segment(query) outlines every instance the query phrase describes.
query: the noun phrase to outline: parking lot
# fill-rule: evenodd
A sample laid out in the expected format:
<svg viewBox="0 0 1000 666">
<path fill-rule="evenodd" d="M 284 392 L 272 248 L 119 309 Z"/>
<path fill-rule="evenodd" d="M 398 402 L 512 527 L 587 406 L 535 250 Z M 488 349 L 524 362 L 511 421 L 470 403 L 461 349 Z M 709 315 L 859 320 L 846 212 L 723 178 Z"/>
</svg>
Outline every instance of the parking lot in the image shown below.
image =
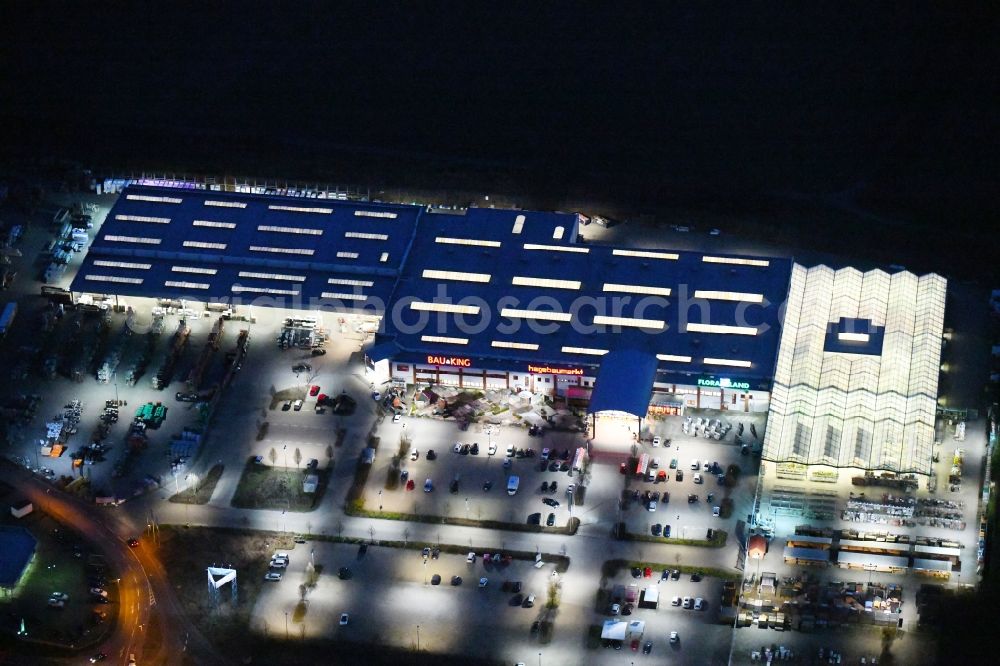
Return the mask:
<svg viewBox="0 0 1000 666">
<path fill-rule="evenodd" d="M 726 663 L 730 649 L 731 627 L 717 623 L 722 584 L 718 579 L 706 577 L 696 582 L 688 575 L 681 575 L 678 580 L 664 579 L 662 570 L 653 570 L 650 577 L 634 578 L 627 570 L 608 580 L 598 602 L 603 607 L 595 610 L 593 622 L 602 626 L 605 620 L 619 619 L 630 623 L 637 621 L 645 623 L 642 635 L 629 635 L 621 646 L 621 651 L 616 650 L 616 641 L 601 641 L 602 647 L 594 655 L 594 663 L 623 663 L 612 653 L 633 655 L 632 649 L 635 644 L 638 659 L 652 659 L 651 663 L 658 663 L 667 657 L 680 663 L 696 663 L 719 664 Z M 619 613 L 612 613 L 613 591 L 616 586 L 627 587 L 636 584 L 640 595 L 647 587 L 654 586 L 659 590 L 658 608 L 643 608 L 637 603 L 630 610 L 623 599 Z M 691 599 L 692 608 L 671 605 L 674 597 Z M 695 610 L 693 605 L 696 598 L 702 598 L 703 609 Z M 651 643 L 649 656 L 643 655 L 646 642 Z M 677 631 L 677 642 L 670 642 L 670 634 Z"/>
<path fill-rule="evenodd" d="M 727 530 L 732 536 L 736 520 L 745 520 L 750 511 L 757 481 L 756 472 L 760 461 L 753 455 L 743 454 L 734 442 L 736 425 L 721 441 L 684 434 L 681 429 L 686 417 L 675 416 L 656 420 L 651 429 L 659 439 L 659 446 L 653 446 L 653 439 L 644 439 L 638 452 L 649 456 L 649 469 L 657 479 L 651 482 L 645 477 L 639 478 L 633 469 L 626 469 L 621 481 L 633 494 L 638 491 L 639 499 L 626 502 L 623 517 L 629 531 L 638 534 L 652 535 L 651 526 L 661 524 L 660 533 L 664 535 L 669 525 L 671 538 L 705 539 L 708 528 Z M 705 410 L 690 410 L 693 417 L 720 418 L 732 423 L 745 422 L 745 431 L 749 432 L 749 424 L 754 423 L 759 435 L 763 435 L 763 415 L 747 414 L 722 414 Z M 716 476 L 734 464 L 739 466 L 740 472 L 735 488 L 726 487 Z M 714 515 L 713 508 L 720 507 L 727 496 L 733 501 L 732 512 L 729 519 Z M 649 502 L 644 500 L 647 491 L 660 493 L 655 511 L 648 511 Z M 663 493 L 669 493 L 669 502 L 663 502 Z M 716 472 L 706 470 L 706 464 L 711 465 Z"/>
<path fill-rule="evenodd" d="M 463 432 L 456 423 L 424 418 L 403 417 L 397 424 L 386 419 L 379 431 L 382 442 L 366 488 L 366 508 L 388 511 L 518 523 L 525 523 L 531 514 L 544 525 L 552 513 L 555 526 L 565 526 L 573 511 L 567 491 L 570 484 L 578 484 L 580 475 L 571 471 L 573 452 L 584 443 L 581 436 L 562 432 L 533 437 L 524 428 L 473 425 Z M 385 482 L 390 470 L 390 458 L 397 450 L 400 436 L 405 432 L 417 454 L 415 461 L 409 454 L 402 461 L 402 469 L 414 483 L 411 491 L 404 482 L 395 490 L 385 490 Z M 517 494 L 508 495 L 508 482 L 513 475 L 519 478 Z M 534 455 L 506 457 L 508 450 L 531 450 Z M 548 447 L 551 458 L 546 462 L 546 471 L 541 471 L 543 452 Z M 456 444 L 470 447 L 464 454 L 455 451 Z M 558 506 L 543 505 L 542 499 L 558 502 Z M 425 492 L 425 484 L 429 478 L 433 490 Z M 471 446 L 478 443 L 478 454 L 471 453 Z M 431 449 L 435 453 L 433 461 L 427 458 Z M 543 482 L 549 490 L 541 491 Z M 552 458 L 551 451 L 559 452 Z M 558 470 L 548 471 L 558 465 Z"/>
<path fill-rule="evenodd" d="M 496 657 L 498 641 L 539 645 L 542 629 L 532 632 L 533 622 L 544 620 L 547 585 L 552 578 L 552 565 L 536 569 L 531 562 L 514 560 L 506 564 L 486 564 L 480 552 L 472 563 L 465 556 L 442 553 L 424 558 L 419 550 L 369 546 L 363 554 L 357 545 L 317 542 L 299 545 L 288 552 L 289 562 L 281 580 L 266 584 L 256 602 L 252 616 L 252 629 L 282 636 L 287 629 L 290 638 L 322 636 L 416 649 L 418 637 L 421 651 L 459 653 L 477 657 Z M 302 596 L 299 585 L 308 582 L 307 567 L 311 559 L 320 573 L 315 586 Z M 504 591 L 504 581 L 520 581 L 521 592 Z M 526 607 L 527 596 L 534 594 L 533 607 Z M 341 625 L 341 614 L 348 613 L 347 625 Z M 458 585 L 451 581 L 456 575 L 462 579 Z M 490 639 L 483 639 L 487 627 Z M 488 579 L 481 587 L 480 578 Z"/>
</svg>

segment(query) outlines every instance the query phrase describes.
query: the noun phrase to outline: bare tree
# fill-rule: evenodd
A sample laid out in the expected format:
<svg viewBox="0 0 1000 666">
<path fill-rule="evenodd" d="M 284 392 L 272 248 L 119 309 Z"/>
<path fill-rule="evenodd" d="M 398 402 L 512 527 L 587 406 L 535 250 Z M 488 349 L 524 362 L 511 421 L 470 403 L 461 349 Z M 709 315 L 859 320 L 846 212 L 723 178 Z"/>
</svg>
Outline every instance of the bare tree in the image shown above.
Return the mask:
<svg viewBox="0 0 1000 666">
<path fill-rule="evenodd" d="M 293 459 L 297 467 L 301 464 L 302 456 L 300 449 L 296 447 L 293 454 Z"/>
<path fill-rule="evenodd" d="M 276 450 L 273 446 L 269 451 L 268 456 L 270 462 L 273 467 L 275 465 L 277 456 Z"/>
<path fill-rule="evenodd" d="M 333 454 L 334 453 L 332 445 L 327 445 L 327 446 L 325 450 L 326 457 L 328 458 L 328 464 L 329 466 L 329 461 L 332 460 Z"/>
<path fill-rule="evenodd" d="M 408 543 L 408 539 L 411 534 L 410 530 L 407 526 L 407 528 L 404 528 L 403 532 L 404 542 L 404 548 Z"/>
</svg>

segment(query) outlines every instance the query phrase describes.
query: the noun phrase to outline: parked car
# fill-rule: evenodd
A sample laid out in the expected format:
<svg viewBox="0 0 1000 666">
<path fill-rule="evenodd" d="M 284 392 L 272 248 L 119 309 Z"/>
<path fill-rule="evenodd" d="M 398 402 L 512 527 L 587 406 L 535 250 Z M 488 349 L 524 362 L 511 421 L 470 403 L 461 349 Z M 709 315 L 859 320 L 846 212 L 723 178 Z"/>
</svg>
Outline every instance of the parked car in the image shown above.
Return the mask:
<svg viewBox="0 0 1000 666">
<path fill-rule="evenodd" d="M 352 576 L 351 570 L 346 567 L 341 567 L 338 571 L 338 578 L 342 580 L 349 580 Z"/>
<path fill-rule="evenodd" d="M 303 401 L 302 399 L 298 399 L 294 401 L 293 406 L 294 411 L 300 411 L 303 405 Z"/>
<path fill-rule="evenodd" d="M 399 412 L 395 412 L 392 418 L 392 423 L 396 424 L 400 422 L 402 416 Z"/>
<path fill-rule="evenodd" d="M 681 604 L 681 598 L 678 596 L 674 596 L 671 601 L 671 605 L 674 606 L 680 606 Z"/>
<path fill-rule="evenodd" d="M 687 596 L 684 596 L 682 602 L 682 607 L 685 609 L 690 609 L 692 605 L 692 598 Z"/>
<path fill-rule="evenodd" d="M 344 626 L 348 625 L 349 621 L 349 614 L 347 613 L 342 613 L 339 620 L 339 624 L 340 626 Z"/>
<path fill-rule="evenodd" d="M 659 537 L 662 533 L 662 525 L 658 523 L 651 526 L 651 532 L 652 536 Z"/>
<path fill-rule="evenodd" d="M 495 455 L 497 451 L 497 445 L 494 443 L 490 443 L 488 447 L 488 455 L 491 456 Z"/>
<path fill-rule="evenodd" d="M 699 473 L 695 473 L 693 479 L 694 483 L 697 484 L 702 484 L 703 482 L 703 478 L 701 474 Z"/>
<path fill-rule="evenodd" d="M 309 396 L 311 397 L 315 397 L 319 394 L 320 390 L 320 386 L 318 385 L 312 385 L 309 391 Z"/>
<path fill-rule="evenodd" d="M 418 460 L 419 456 L 419 452 L 417 448 L 413 448 L 410 452 L 410 461 L 414 461 Z"/>
<path fill-rule="evenodd" d="M 265 574 L 264 579 L 266 581 L 281 581 L 282 575 L 280 572 L 270 571 Z"/>
<path fill-rule="evenodd" d="M 433 484 L 432 480 L 428 478 L 428 479 L 425 480 L 424 488 L 424 492 L 428 493 L 433 491 Z"/>
<path fill-rule="evenodd" d="M 679 636 L 677 631 L 671 631 L 669 635 L 669 639 L 670 643 L 675 644 L 679 642 Z"/>
<path fill-rule="evenodd" d="M 426 460 L 431 461 L 435 460 L 437 456 L 433 449 L 429 449 L 426 455 Z"/>
<path fill-rule="evenodd" d="M 621 608 L 620 604 L 616 603 L 613 603 L 610 608 L 610 614 L 616 616 L 620 614 Z"/>
<path fill-rule="evenodd" d="M 694 610 L 702 610 L 705 608 L 705 604 L 703 598 L 699 597 L 695 599 L 694 606 Z"/>
<path fill-rule="evenodd" d="M 560 506 L 559 501 L 551 498 L 543 498 L 542 501 L 545 504 L 553 508 L 556 508 Z"/>
<path fill-rule="evenodd" d="M 555 514 L 550 512 L 546 520 L 546 525 L 550 527 L 554 525 L 555 523 Z"/>
</svg>

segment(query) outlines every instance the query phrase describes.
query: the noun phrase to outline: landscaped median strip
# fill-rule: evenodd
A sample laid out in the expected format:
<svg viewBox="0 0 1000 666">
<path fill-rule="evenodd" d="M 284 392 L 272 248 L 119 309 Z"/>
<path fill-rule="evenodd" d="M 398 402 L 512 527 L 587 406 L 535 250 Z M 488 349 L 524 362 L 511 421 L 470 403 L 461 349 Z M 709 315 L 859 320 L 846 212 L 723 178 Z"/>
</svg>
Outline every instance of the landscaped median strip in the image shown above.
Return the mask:
<svg viewBox="0 0 1000 666">
<path fill-rule="evenodd" d="M 434 515 L 365 510 L 363 500 L 358 499 L 347 502 L 345 506 L 345 514 L 351 516 L 434 524 L 442 524 L 500 530 L 537 533 L 572 535 L 576 534 L 580 524 L 579 518 L 570 518 L 565 527 L 548 527 L 540 525 L 446 517 Z"/>
<path fill-rule="evenodd" d="M 686 574 L 698 573 L 708 577 L 713 577 L 725 580 L 740 580 L 742 575 L 738 572 L 696 565 L 674 564 L 639 561 L 629 561 L 620 559 L 606 560 L 602 565 L 602 576 L 613 579 L 621 570 L 637 568 L 642 569 L 649 568 L 653 570 L 677 570 L 681 573 Z"/>
<path fill-rule="evenodd" d="M 235 535 L 254 536 L 267 536 L 274 549 L 294 549 L 296 540 L 309 541 L 317 541 L 358 545 L 365 544 L 373 546 L 421 551 L 425 548 L 437 549 L 443 553 L 449 554 L 466 555 L 470 552 L 481 554 L 499 552 L 503 555 L 509 555 L 512 559 L 535 562 L 539 559 L 547 564 L 555 565 L 557 571 L 563 573 L 567 571 L 571 561 L 567 556 L 542 552 L 517 551 L 494 547 L 424 542 L 418 541 L 381 540 L 362 537 L 350 537 L 322 534 L 297 534 L 293 537 L 288 533 L 258 530 L 246 528 L 216 526 L 210 527 L 188 527 L 184 525 L 173 525 L 165 524 L 161 526 L 186 531 L 209 530 L 213 533 L 224 532 Z"/>
<path fill-rule="evenodd" d="M 624 523 L 619 523 L 616 535 L 619 540 L 632 541 L 639 541 L 674 546 L 680 545 L 685 546 L 702 547 L 721 548 L 725 546 L 728 538 L 728 533 L 724 530 L 714 529 L 712 540 L 666 538 L 629 532 L 624 529 Z"/>
</svg>

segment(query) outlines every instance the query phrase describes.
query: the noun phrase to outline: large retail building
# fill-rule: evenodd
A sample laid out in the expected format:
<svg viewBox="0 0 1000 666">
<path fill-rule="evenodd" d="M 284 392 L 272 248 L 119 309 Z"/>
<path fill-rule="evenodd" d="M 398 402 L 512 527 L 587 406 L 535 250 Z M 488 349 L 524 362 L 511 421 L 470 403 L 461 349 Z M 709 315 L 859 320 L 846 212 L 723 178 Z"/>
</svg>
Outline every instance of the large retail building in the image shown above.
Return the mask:
<svg viewBox="0 0 1000 666">
<path fill-rule="evenodd" d="M 936 394 L 936 358 L 930 349 L 940 342 L 944 281 L 940 277 L 795 267 L 789 259 L 588 244 L 579 240 L 580 215 L 473 207 L 456 215 L 415 206 L 139 186 L 126 187 L 95 238 L 70 289 L 77 294 L 111 294 L 376 315 L 381 329 L 365 355 L 373 381 L 527 390 L 562 397 L 594 414 L 620 415 L 675 414 L 693 408 L 774 413 L 776 428 L 768 428 L 767 453 L 772 459 L 831 464 L 856 464 L 859 451 L 894 469 L 923 469 L 898 449 L 911 450 L 922 461 Z M 908 373 L 902 366 L 914 359 L 922 368 Z M 855 393 L 859 380 L 870 392 Z M 867 352 L 856 345 L 866 335 Z"/>
</svg>

